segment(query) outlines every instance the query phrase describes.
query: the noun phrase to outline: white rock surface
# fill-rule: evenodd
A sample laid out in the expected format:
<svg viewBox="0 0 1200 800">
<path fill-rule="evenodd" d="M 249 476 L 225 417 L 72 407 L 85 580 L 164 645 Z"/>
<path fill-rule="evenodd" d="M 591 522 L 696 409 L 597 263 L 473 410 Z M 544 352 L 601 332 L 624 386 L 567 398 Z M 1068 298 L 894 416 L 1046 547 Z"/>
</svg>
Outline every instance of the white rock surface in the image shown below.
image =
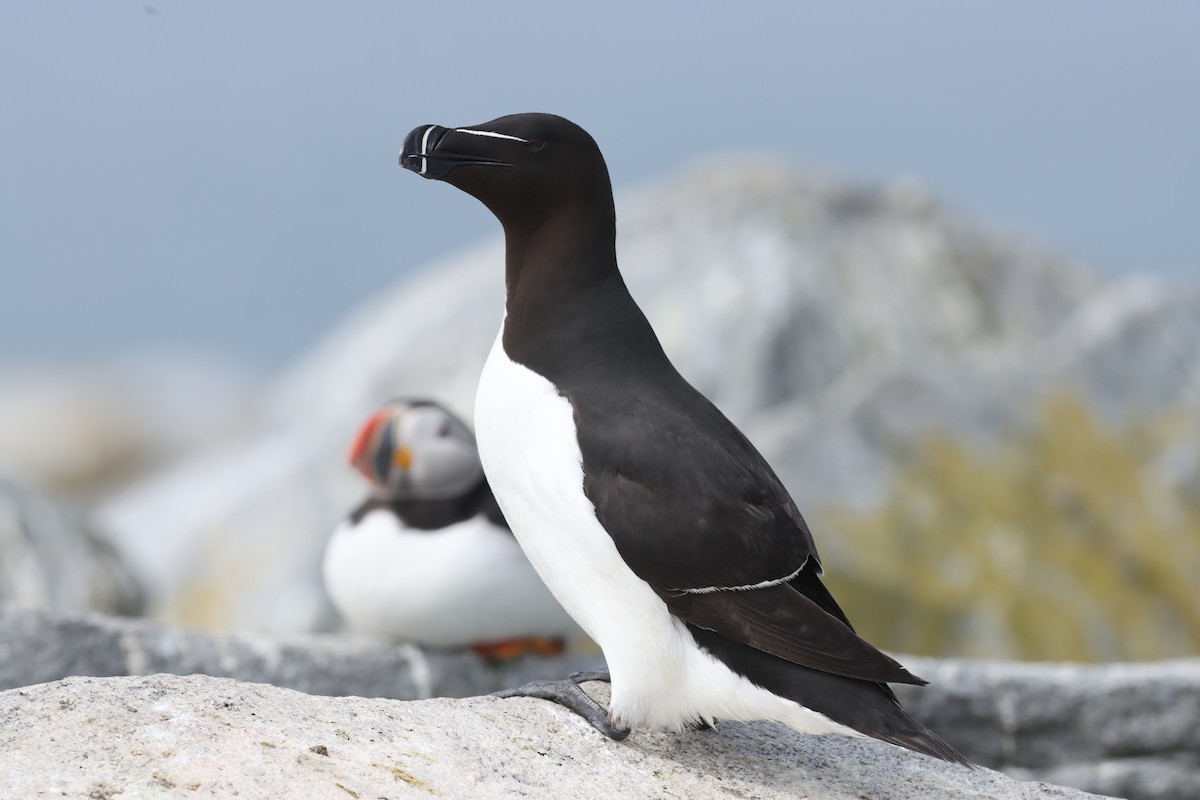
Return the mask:
<svg viewBox="0 0 1200 800">
<path fill-rule="evenodd" d="M 638 732 L 622 743 L 606 740 L 570 712 L 543 701 L 486 699 L 407 701 L 316 697 L 274 687 L 200 676 L 159 676 L 142 678 L 77 678 L 0 693 L 0 791 L 8 797 L 145 798 L 263 797 L 328 799 L 426 797 L 481 798 L 551 797 L 558 798 L 807 798 L 811 800 L 1010 799 L 1081 800 L 1094 795 L 1050 785 L 1018 782 L 999 773 L 954 766 L 879 743 L 832 737 L 806 737 L 769 723 L 721 725 L 720 730 L 679 735 Z"/>
</svg>

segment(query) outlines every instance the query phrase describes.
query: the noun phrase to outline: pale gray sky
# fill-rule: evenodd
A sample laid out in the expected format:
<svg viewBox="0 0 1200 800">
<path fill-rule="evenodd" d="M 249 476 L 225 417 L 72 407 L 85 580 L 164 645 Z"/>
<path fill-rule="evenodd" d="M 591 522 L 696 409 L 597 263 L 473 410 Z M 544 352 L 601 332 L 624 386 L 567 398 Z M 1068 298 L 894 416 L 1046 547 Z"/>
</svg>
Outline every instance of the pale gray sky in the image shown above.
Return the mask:
<svg viewBox="0 0 1200 800">
<path fill-rule="evenodd" d="M 572 118 L 593 132 L 607 155 L 618 191 L 666 175 L 700 156 L 727 150 L 771 151 L 865 179 L 918 174 L 954 207 L 1114 271 L 1145 269 L 1175 275 L 1200 275 L 1200 46 L 1200 4 L 1189 2 L 828 3 L 562 2 L 300 2 L 296 0 L 8 1 L 0 14 L 0 363 L 98 357 L 150 345 L 204 348 L 272 367 L 299 352 L 357 303 L 432 257 L 499 232 L 487 211 L 452 189 L 422 182 L 395 166 L 400 141 L 415 124 L 471 124 L 516 111 L 552 111 Z"/>
</svg>

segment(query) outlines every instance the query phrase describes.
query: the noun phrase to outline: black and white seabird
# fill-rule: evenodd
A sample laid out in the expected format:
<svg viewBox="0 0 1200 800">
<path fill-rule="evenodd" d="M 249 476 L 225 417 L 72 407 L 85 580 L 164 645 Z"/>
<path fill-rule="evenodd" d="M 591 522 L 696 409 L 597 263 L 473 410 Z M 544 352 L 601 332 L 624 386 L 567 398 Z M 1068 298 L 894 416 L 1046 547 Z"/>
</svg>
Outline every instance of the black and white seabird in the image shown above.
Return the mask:
<svg viewBox="0 0 1200 800">
<path fill-rule="evenodd" d="M 325 549 L 322 570 L 327 592 L 336 608 L 353 628 L 383 637 L 437 647 L 472 646 L 484 656 L 504 659 L 532 651 L 547 654 L 561 653 L 564 640 L 578 635 L 578 628 L 542 583 L 511 534 L 484 476 L 471 430 L 457 417 L 435 401 L 395 400 L 382 407 L 361 427 L 350 450 L 349 461 L 371 484 L 371 493 L 336 530 Z"/>
<path fill-rule="evenodd" d="M 623 737 L 631 726 L 672 729 L 713 725 L 714 720 L 774 719 L 805 733 L 869 736 L 960 764 L 966 759 L 903 710 L 887 683 L 926 683 L 858 636 L 820 578 L 822 568 L 809 527 L 775 473 L 745 436 L 675 370 L 618 271 L 615 249 L 615 212 L 607 166 L 591 135 L 566 119 L 548 114 L 518 114 L 467 127 L 420 126 L 407 135 L 400 164 L 425 177 L 444 181 L 479 199 L 502 222 L 506 240 L 506 312 L 478 386 L 475 420 L 482 464 L 500 505 L 529 559 L 560 602 L 605 653 L 613 690 L 607 714 L 575 685 L 580 679 L 528 685 L 510 693 L 545 697 L 567 705 L 614 739 Z"/>
</svg>

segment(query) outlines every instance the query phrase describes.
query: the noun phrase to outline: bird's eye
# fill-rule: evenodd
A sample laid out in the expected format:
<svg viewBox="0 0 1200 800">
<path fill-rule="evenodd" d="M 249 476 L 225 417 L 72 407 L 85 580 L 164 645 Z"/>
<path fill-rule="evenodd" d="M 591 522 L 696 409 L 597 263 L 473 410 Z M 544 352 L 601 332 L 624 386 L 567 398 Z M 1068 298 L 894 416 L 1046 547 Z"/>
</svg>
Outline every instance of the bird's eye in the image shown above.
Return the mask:
<svg viewBox="0 0 1200 800">
<path fill-rule="evenodd" d="M 530 140 L 525 143 L 525 149 L 531 152 L 537 152 L 542 150 L 545 146 L 545 141 L 543 140 L 533 139 L 535 140 Z"/>
<path fill-rule="evenodd" d="M 437 431 L 437 436 L 442 437 L 449 436 L 451 431 L 449 422 L 443 422 L 439 427 Z"/>
</svg>

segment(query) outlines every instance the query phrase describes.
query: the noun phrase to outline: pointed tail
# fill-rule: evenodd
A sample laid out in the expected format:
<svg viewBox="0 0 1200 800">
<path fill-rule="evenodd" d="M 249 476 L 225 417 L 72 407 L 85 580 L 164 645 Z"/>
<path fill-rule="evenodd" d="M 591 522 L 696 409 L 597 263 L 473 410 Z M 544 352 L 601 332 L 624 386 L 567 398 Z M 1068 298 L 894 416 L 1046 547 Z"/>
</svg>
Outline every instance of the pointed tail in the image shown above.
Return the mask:
<svg viewBox="0 0 1200 800">
<path fill-rule="evenodd" d="M 903 709 L 890 688 L 885 684 L 836 675 L 801 666 L 735 641 L 708 630 L 688 625 L 697 643 L 736 672 L 758 685 L 867 736 L 950 762 L 971 767 L 975 766 L 950 745 L 915 719 Z"/>
</svg>

